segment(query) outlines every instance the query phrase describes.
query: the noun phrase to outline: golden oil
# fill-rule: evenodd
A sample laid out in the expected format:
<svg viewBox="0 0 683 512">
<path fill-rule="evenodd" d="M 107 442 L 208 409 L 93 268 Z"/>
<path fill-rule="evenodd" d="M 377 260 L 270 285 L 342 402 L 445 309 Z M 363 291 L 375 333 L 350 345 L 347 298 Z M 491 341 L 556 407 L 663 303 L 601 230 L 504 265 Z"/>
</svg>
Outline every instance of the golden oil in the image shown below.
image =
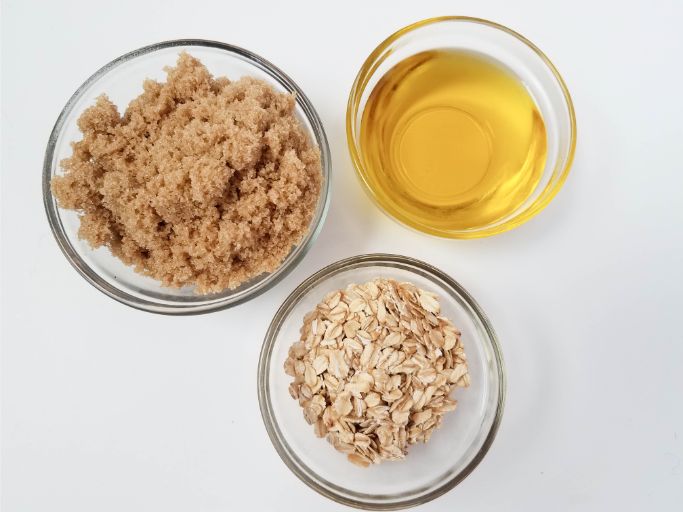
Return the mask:
<svg viewBox="0 0 683 512">
<path fill-rule="evenodd" d="M 502 219 L 514 211 L 532 194 L 542 175 L 547 153 L 545 124 L 534 101 L 522 83 L 510 72 L 495 62 L 472 52 L 445 49 L 422 52 L 399 62 L 381 78 L 368 98 L 361 121 L 360 144 L 364 160 L 365 178 L 381 206 L 407 224 L 424 231 L 447 236 L 453 232 L 483 227 Z"/>
</svg>

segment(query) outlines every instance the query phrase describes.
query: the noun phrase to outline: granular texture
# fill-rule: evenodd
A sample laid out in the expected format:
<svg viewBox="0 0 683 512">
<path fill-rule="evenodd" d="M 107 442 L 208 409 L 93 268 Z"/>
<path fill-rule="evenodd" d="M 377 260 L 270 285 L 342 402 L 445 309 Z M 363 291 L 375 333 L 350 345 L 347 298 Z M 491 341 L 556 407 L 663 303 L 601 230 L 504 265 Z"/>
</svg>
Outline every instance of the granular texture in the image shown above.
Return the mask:
<svg viewBox="0 0 683 512">
<path fill-rule="evenodd" d="M 52 190 L 61 208 L 77 210 L 81 215 L 79 235 L 94 248 L 104 246 L 136 271 L 160 280 L 166 286 L 194 285 L 197 293 L 205 294 L 235 287 L 258 274 L 274 271 L 307 231 L 320 195 L 322 180 L 320 154 L 294 115 L 295 100 L 292 94 L 279 93 L 263 81 L 248 77 L 232 82 L 226 78 L 214 79 L 200 61 L 182 52 L 175 68 L 167 68 L 167 82 L 144 81 L 144 92 L 130 103 L 124 115 L 120 116 L 115 105 L 104 95 L 77 120 L 84 139 L 72 144 L 74 154 L 61 163 L 65 175 L 52 179 Z"/>
</svg>

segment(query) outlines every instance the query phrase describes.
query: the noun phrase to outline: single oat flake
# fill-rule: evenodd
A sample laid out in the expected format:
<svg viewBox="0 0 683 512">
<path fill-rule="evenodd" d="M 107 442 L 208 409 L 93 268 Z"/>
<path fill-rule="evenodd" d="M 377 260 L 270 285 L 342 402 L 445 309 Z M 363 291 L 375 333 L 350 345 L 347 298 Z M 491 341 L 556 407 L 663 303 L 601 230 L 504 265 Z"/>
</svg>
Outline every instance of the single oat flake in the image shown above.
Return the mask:
<svg viewBox="0 0 683 512">
<path fill-rule="evenodd" d="M 400 460 L 406 456 L 409 445 L 429 440 L 434 430 L 441 425 L 444 413 L 455 410 L 457 402 L 449 396 L 454 387 L 469 387 L 470 379 L 460 331 L 441 313 L 438 297 L 411 284 L 387 279 L 376 279 L 361 285 L 350 284 L 346 289 L 331 292 L 304 319 L 300 332 L 300 340 L 292 345 L 284 365 L 285 372 L 294 379 L 289 388 L 290 394 L 302 407 L 305 420 L 314 427 L 315 436 L 326 438 L 339 451 L 346 454 L 350 462 L 363 467 L 387 460 Z"/>
</svg>

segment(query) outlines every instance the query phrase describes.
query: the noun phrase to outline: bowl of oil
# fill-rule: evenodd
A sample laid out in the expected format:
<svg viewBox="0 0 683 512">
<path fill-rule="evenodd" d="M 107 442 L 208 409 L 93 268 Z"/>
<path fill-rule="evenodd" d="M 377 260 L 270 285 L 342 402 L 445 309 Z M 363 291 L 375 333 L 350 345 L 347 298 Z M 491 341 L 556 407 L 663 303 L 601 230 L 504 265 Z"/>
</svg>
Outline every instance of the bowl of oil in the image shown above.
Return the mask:
<svg viewBox="0 0 683 512">
<path fill-rule="evenodd" d="M 421 21 L 399 30 L 380 44 L 365 61 L 352 87 L 347 108 L 347 133 L 350 152 L 359 177 L 372 198 L 386 213 L 409 227 L 438 236 L 453 238 L 476 238 L 507 231 L 531 218 L 544 208 L 558 192 L 566 178 L 573 159 L 576 137 L 575 115 L 570 95 L 558 71 L 542 51 L 521 35 L 501 25 L 485 20 L 466 17 L 441 17 Z"/>
</svg>

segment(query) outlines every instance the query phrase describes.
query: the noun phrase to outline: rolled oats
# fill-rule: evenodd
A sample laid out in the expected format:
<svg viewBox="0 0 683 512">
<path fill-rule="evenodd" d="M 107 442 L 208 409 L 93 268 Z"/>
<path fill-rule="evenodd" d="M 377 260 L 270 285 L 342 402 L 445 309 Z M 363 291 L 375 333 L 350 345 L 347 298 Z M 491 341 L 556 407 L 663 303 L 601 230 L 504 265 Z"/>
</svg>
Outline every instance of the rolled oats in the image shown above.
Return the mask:
<svg viewBox="0 0 683 512">
<path fill-rule="evenodd" d="M 363 467 L 386 460 L 404 459 L 410 444 L 427 441 L 442 422 L 444 413 L 456 409 L 457 401 L 448 397 L 454 387 L 469 387 L 470 379 L 460 331 L 442 314 L 438 297 L 411 284 L 385 279 L 378 279 L 361 285 L 352 284 L 345 289 L 329 293 L 313 311 L 305 316 L 299 340 L 291 346 L 284 367 L 286 374 L 294 378 L 288 392 L 302 407 L 305 420 L 314 427 L 315 436 L 326 438 L 339 452 L 346 453 L 349 461 Z"/>
</svg>

